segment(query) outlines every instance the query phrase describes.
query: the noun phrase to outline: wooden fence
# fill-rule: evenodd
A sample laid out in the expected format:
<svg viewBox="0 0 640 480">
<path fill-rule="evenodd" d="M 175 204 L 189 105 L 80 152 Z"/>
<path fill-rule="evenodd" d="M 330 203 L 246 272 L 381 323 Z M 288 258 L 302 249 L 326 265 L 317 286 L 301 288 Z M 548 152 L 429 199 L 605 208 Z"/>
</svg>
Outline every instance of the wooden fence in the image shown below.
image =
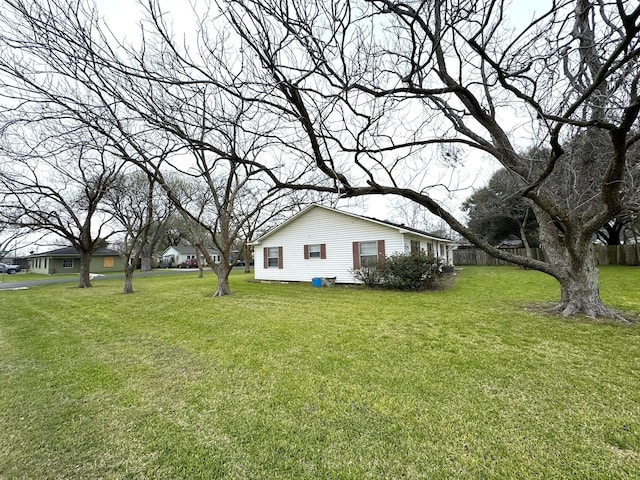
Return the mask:
<svg viewBox="0 0 640 480">
<path fill-rule="evenodd" d="M 640 265 L 640 244 L 626 244 L 628 245 L 610 246 L 598 245 L 594 247 L 597 260 L 599 265 L 627 265 L 636 266 Z M 455 249 L 453 253 L 454 264 L 458 266 L 465 265 L 506 265 L 511 263 L 490 256 L 485 252 L 479 249 L 473 248 Z M 531 257 L 540 260 L 547 260 L 543 250 L 539 248 L 535 248 L 531 250 Z M 523 248 L 509 249 L 508 251 L 517 255 L 526 256 L 526 250 Z"/>
</svg>

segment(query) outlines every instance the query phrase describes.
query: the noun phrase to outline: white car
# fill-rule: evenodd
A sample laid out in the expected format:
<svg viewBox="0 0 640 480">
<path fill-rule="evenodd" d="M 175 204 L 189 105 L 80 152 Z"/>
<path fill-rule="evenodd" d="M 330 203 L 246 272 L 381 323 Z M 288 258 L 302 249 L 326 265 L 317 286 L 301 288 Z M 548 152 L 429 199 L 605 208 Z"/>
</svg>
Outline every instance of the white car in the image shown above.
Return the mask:
<svg viewBox="0 0 640 480">
<path fill-rule="evenodd" d="M 0 273 L 14 274 L 20 271 L 21 267 L 18 265 L 14 265 L 10 264 L 0 263 Z"/>
</svg>

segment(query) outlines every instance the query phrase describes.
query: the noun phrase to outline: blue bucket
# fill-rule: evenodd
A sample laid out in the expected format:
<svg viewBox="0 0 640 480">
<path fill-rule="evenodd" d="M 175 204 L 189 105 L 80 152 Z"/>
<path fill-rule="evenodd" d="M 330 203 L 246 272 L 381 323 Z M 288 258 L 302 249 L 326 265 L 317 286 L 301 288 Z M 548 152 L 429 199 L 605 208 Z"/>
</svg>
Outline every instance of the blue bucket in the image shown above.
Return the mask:
<svg viewBox="0 0 640 480">
<path fill-rule="evenodd" d="M 322 278 L 317 277 L 312 279 L 312 286 L 316 288 L 322 287 Z"/>
</svg>

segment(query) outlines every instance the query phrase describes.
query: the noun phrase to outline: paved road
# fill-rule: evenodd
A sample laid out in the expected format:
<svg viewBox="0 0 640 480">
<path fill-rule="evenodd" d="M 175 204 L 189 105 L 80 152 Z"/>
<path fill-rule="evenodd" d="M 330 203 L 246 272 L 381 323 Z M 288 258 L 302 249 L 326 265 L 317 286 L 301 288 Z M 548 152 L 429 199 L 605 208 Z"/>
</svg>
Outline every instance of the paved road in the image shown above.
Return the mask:
<svg viewBox="0 0 640 480">
<path fill-rule="evenodd" d="M 6 274 L 3 281 L 0 273 L 0 290 L 7 290 L 22 289 L 40 285 L 64 283 L 79 283 L 79 277 L 59 277 L 51 276 L 50 278 L 35 280 L 23 280 L 18 279 L 24 275 L 19 273 L 10 276 Z M 181 274 L 192 272 L 197 272 L 197 269 L 159 269 L 149 272 L 135 272 L 134 279 L 142 277 Z M 96 277 L 91 281 L 96 281 L 112 279 L 120 279 L 124 281 L 124 273 L 110 274 Z"/>
</svg>

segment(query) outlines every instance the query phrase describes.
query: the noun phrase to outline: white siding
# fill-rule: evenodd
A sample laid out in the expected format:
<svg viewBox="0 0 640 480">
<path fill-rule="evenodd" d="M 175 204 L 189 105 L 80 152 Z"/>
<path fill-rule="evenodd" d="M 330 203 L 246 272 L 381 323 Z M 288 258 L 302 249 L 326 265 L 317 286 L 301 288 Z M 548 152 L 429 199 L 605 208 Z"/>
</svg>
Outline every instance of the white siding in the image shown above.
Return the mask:
<svg viewBox="0 0 640 480">
<path fill-rule="evenodd" d="M 404 252 L 404 235 L 396 228 L 386 226 L 320 207 L 315 207 L 302 214 L 289 223 L 265 238 L 261 243 L 255 245 L 255 278 L 259 280 L 294 281 L 310 281 L 315 277 L 336 277 L 337 283 L 355 283 L 350 271 L 353 267 L 353 259 L 352 242 L 385 240 L 385 255 Z M 263 249 L 267 247 L 283 247 L 283 268 L 264 268 Z M 304 244 L 326 244 L 326 259 L 313 258 L 304 259 Z"/>
<path fill-rule="evenodd" d="M 420 249 L 424 251 L 427 255 L 433 255 L 443 260 L 444 263 L 448 265 L 453 265 L 453 261 L 452 246 L 451 242 L 441 241 L 434 239 L 427 239 L 414 235 L 408 234 L 405 236 L 404 253 L 410 253 L 411 244 L 411 240 L 416 240 L 420 242 Z"/>
<path fill-rule="evenodd" d="M 172 246 L 165 250 L 165 251 L 162 255 L 162 261 L 168 263 L 170 256 L 172 259 L 172 266 L 175 267 L 181 263 L 182 261 L 180 252 Z"/>
<path fill-rule="evenodd" d="M 47 257 L 35 257 L 30 259 L 30 264 L 29 271 L 32 273 L 45 274 L 49 274 L 50 261 L 51 259 Z"/>
</svg>

